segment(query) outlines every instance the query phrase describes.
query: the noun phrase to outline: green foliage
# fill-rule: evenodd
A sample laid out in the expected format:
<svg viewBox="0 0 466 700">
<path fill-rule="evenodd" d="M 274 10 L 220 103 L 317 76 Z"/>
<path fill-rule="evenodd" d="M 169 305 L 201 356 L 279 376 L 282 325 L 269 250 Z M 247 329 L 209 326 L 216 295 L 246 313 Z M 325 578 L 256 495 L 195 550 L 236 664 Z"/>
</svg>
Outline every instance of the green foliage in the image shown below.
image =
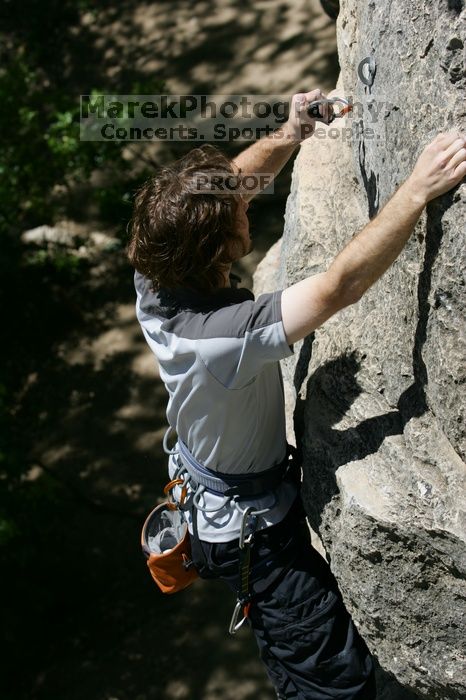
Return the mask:
<svg viewBox="0 0 466 700">
<path fill-rule="evenodd" d="M 12 406 L 29 373 L 39 364 L 59 335 L 66 330 L 71 308 L 81 307 L 79 281 L 85 276 L 89 263 L 65 248 L 47 246 L 41 249 L 25 250 L 18 236 L 23 230 L 50 223 L 76 213 L 75 194 L 78 187 L 86 187 L 86 204 L 103 223 L 118 224 L 123 232 L 129 216 L 133 190 L 148 173 L 147 169 L 134 175 L 131 162 L 122 156 L 125 144 L 114 142 L 88 142 L 80 140 L 79 97 L 83 83 L 79 81 L 79 67 L 88 39 L 90 53 L 93 47 L 84 30 L 75 47 L 70 44 L 69 26 L 80 27 L 80 13 L 97 11 L 89 0 L 52 0 L 42 3 L 27 0 L 23 3 L 9 3 L 8 15 L 1 16 L 0 55 L 0 272 L 3 281 L 0 295 L 5 333 L 0 352 L 0 519 L 0 548 L 21 536 L 25 507 L 43 509 L 53 490 L 47 479 L 33 485 L 24 478 L 28 469 L 27 440 L 15 434 Z M 97 58 L 93 56 L 95 71 L 85 91 L 96 94 L 111 92 L 161 92 L 164 83 L 137 79 L 131 83 L 107 85 Z M 91 176 L 98 171 L 111 174 L 107 186 L 91 186 Z"/>
<path fill-rule="evenodd" d="M 116 174 L 118 184 L 104 196 L 98 188 L 90 193 L 96 204 L 104 203 L 100 215 L 107 220 L 114 208 L 108 204 L 110 196 L 121 213 L 121 193 L 137 182 L 129 170 L 129 161 L 123 158 L 123 145 L 117 142 L 88 142 L 80 140 L 79 125 L 79 96 L 50 90 L 40 73 L 31 66 L 21 50 L 11 54 L 0 70 L 0 127 L 3 138 L 0 144 L 0 198 L 2 205 L 0 216 L 0 234 L 8 230 L 29 227 L 42 223 L 51 222 L 58 217 L 65 215 L 74 185 L 88 181 L 94 170 L 107 169 Z"/>
</svg>

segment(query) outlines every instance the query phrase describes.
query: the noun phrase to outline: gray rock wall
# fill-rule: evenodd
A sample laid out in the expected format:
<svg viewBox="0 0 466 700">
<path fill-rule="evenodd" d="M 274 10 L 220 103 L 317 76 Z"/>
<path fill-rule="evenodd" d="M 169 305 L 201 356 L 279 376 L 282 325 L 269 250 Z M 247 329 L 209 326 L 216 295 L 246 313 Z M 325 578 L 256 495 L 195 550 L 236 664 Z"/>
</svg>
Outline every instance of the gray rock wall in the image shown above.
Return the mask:
<svg viewBox="0 0 466 700">
<path fill-rule="evenodd" d="M 320 535 L 346 601 L 362 633 L 383 668 L 416 693 L 434 699 L 466 697 L 466 541 L 465 394 L 465 299 L 464 290 L 466 211 L 465 185 L 429 205 L 399 259 L 357 304 L 341 312 L 295 347 L 295 355 L 283 364 L 288 401 L 289 439 L 302 448 L 305 502 L 311 525 Z M 341 74 L 336 93 L 354 98 L 354 114 L 303 145 L 296 161 L 281 245 L 259 267 L 256 292 L 285 286 L 326 268 L 338 251 L 376 214 L 398 186 L 407 177 L 422 147 L 441 129 L 466 126 L 464 50 L 466 15 L 462 2 L 453 0 L 376 3 L 365 0 L 344 0 L 337 25 Z M 376 75 L 371 89 L 358 79 L 358 63 L 370 54 L 376 59 Z"/>
</svg>

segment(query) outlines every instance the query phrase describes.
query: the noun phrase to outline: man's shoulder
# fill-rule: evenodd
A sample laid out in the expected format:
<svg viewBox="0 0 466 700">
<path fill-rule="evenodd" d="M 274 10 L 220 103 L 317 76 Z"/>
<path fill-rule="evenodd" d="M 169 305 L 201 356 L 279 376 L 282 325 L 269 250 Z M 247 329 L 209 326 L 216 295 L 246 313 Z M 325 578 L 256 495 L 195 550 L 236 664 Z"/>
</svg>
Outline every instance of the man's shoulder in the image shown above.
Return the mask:
<svg viewBox="0 0 466 700">
<path fill-rule="evenodd" d="M 256 300 L 249 295 L 239 296 L 235 299 L 230 299 L 221 304 L 217 303 L 198 307 L 179 307 L 174 314 L 166 313 L 162 329 L 180 336 L 195 339 L 230 338 L 243 338 L 246 334 L 258 331 L 281 321 L 279 296 L 275 293 L 262 295 Z"/>
<path fill-rule="evenodd" d="M 241 279 L 234 275 L 235 286 L 222 288 L 211 294 L 181 287 L 177 288 L 164 288 L 154 291 L 149 280 L 136 272 L 135 285 L 138 296 L 138 304 L 140 311 L 149 316 L 155 316 L 162 321 L 161 329 L 166 332 L 190 339 L 233 338 L 241 338 L 247 333 L 264 328 L 281 320 L 280 291 L 261 294 L 256 300 L 251 290 L 236 286 L 236 281 Z"/>
</svg>

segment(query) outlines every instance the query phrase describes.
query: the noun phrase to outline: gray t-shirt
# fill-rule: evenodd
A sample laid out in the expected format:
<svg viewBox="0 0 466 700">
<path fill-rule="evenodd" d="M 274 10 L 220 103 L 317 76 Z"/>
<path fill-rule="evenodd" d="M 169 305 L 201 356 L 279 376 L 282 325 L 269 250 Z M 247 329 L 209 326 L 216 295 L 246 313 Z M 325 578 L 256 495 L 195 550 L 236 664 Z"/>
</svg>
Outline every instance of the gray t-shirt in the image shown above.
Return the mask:
<svg viewBox="0 0 466 700">
<path fill-rule="evenodd" d="M 285 458 L 286 444 L 283 382 L 279 360 L 292 355 L 294 350 L 287 343 L 281 316 L 281 290 L 260 295 L 256 300 L 250 290 L 237 287 L 238 276 L 230 275 L 231 286 L 209 294 L 181 288 L 152 292 L 149 280 L 136 272 L 135 283 L 137 295 L 136 310 L 145 338 L 158 360 L 160 376 L 168 391 L 167 421 L 196 459 L 208 469 L 231 474 L 263 471 L 280 463 Z M 199 513 L 198 526 L 200 537 L 208 541 L 227 541 L 238 537 L 241 515 L 235 508 L 226 506 L 217 512 Z M 277 490 L 275 506 L 260 520 L 259 527 L 265 527 L 280 521 L 288 510 L 296 494 L 296 487 L 286 482 Z M 275 500 L 268 496 L 258 499 L 241 500 L 241 506 L 253 505 L 259 510 Z M 210 509 L 223 500 L 217 496 L 206 493 L 201 503 Z M 171 477 L 176 467 L 174 458 L 169 458 L 169 472 Z"/>
</svg>

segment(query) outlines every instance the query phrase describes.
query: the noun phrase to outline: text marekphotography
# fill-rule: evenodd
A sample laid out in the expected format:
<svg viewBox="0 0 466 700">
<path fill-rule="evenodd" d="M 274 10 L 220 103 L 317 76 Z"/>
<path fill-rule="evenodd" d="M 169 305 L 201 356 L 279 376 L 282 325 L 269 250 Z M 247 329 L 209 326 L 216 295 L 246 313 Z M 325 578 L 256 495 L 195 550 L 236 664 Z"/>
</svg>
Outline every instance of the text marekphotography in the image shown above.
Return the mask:
<svg viewBox="0 0 466 700">
<path fill-rule="evenodd" d="M 275 95 L 81 95 L 80 114 L 80 139 L 87 141 L 182 141 L 205 142 L 252 141 L 268 136 L 279 139 L 284 137 L 280 129 L 289 117 L 291 96 Z M 352 102 L 353 110 L 348 117 L 351 126 L 344 129 L 330 128 L 317 122 L 314 129 L 301 114 L 296 115 L 300 123 L 301 139 L 313 134 L 319 138 L 335 138 L 372 137 L 370 123 L 377 119 L 383 107 L 388 107 L 385 102 L 375 104 L 365 126 L 360 116 L 355 120 L 363 112 L 364 106 Z"/>
</svg>

